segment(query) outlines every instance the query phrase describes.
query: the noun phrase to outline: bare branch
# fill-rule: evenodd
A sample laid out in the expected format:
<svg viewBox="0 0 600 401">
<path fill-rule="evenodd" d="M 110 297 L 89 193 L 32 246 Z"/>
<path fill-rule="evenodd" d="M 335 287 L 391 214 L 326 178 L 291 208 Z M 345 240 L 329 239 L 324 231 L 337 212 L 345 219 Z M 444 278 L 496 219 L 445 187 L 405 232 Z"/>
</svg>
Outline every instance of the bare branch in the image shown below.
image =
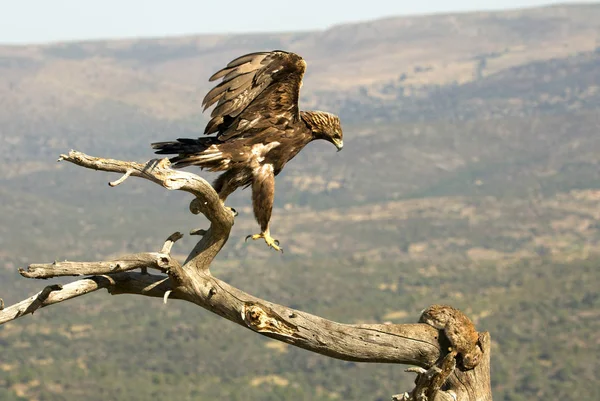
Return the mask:
<svg viewBox="0 0 600 401">
<path fill-rule="evenodd" d="M 166 277 L 132 272 L 125 272 L 102 276 L 95 276 L 64 285 L 62 289 L 47 289 L 24 301 L 0 311 L 0 323 L 12 320 L 41 308 L 102 288 L 107 288 L 111 294 L 135 294 L 163 298 L 167 292 L 171 299 L 181 299 L 196 303 L 217 314 L 263 335 L 318 353 L 340 359 L 363 362 L 403 363 L 427 368 L 412 368 L 418 375 L 415 389 L 393 398 L 397 400 L 472 401 L 476 400 L 491 401 L 491 394 L 489 370 L 491 342 L 487 333 L 481 333 L 479 341 L 484 355 L 475 368 L 467 371 L 456 369 L 455 351 L 445 355 L 440 336 L 441 332 L 426 324 L 406 324 L 398 325 L 380 324 L 346 325 L 255 298 L 211 276 L 206 272 L 200 272 L 205 281 L 197 284 L 201 292 L 172 290 L 173 281 Z"/>
<path fill-rule="evenodd" d="M 108 286 L 110 282 L 110 278 L 106 277 L 93 277 L 80 280 L 61 286 L 55 285 L 46 287 L 41 291 L 25 300 L 13 305 L 6 307 L 0 311 L 0 325 L 28 314 L 32 314 L 38 309 L 89 293 Z"/>
<path fill-rule="evenodd" d="M 170 190 L 179 190 L 189 192 L 196 197 L 189 206 L 194 214 L 203 213 L 212 224 L 203 238 L 193 250 L 185 264 L 185 268 L 191 268 L 201 270 L 207 270 L 210 264 L 226 242 L 233 224 L 234 214 L 231 209 L 225 207 L 212 187 L 208 182 L 195 174 L 189 172 L 172 169 L 168 159 L 153 159 L 144 164 L 126 161 L 93 157 L 77 151 L 72 150 L 66 155 L 61 155 L 59 159 L 87 168 L 110 172 L 121 173 L 127 176 L 132 176 L 144 178 L 154 182 Z M 123 182 L 125 176 L 115 182 Z"/>
<path fill-rule="evenodd" d="M 162 296 L 171 289 L 168 297 L 190 301 L 247 328 L 269 337 L 309 350 L 336 358 L 353 361 L 401 363 L 429 367 L 439 359 L 443 352 L 439 343 L 439 331 L 425 324 L 389 325 L 380 324 L 362 325 L 348 325 L 335 322 L 307 313 L 271 303 L 246 293 L 212 276 L 209 271 L 199 270 L 181 269 L 182 276 L 174 278 L 174 271 L 170 270 L 171 286 L 162 286 L 161 290 L 145 295 Z M 126 292 L 122 287 L 110 289 L 111 293 L 139 293 L 139 288 L 129 287 Z"/>
<path fill-rule="evenodd" d="M 188 192 L 196 196 L 199 200 L 200 211 L 215 225 L 219 225 L 221 229 L 229 229 L 233 221 L 232 213 L 222 204 L 217 194 L 208 182 L 195 174 L 189 172 L 171 169 L 171 164 L 167 158 L 151 160 L 144 164 L 133 162 L 93 157 L 77 151 L 71 150 L 67 155 L 63 154 L 59 159 L 90 169 L 126 174 L 147 179 L 171 190 L 180 190 Z"/>
<path fill-rule="evenodd" d="M 114 273 L 94 276 L 67 284 L 62 289 L 54 288 L 48 293 L 43 291 L 24 301 L 0 311 L 0 322 L 9 321 L 42 307 L 50 305 L 102 288 L 107 288 L 111 294 L 136 294 L 164 298 L 167 293 L 169 298 L 187 300 L 260 334 L 309 350 L 336 358 L 353 361 L 403 363 L 428 367 L 438 360 L 442 352 L 438 341 L 439 331 L 425 324 L 389 325 L 378 324 L 366 325 L 348 325 L 335 322 L 310 314 L 268 302 L 250 295 L 210 275 L 209 271 L 181 270 L 179 265 L 174 259 L 168 277 L 130 272 Z M 137 266 L 153 267 L 154 260 L 148 260 L 148 254 L 140 253 L 138 261 L 128 260 Z M 87 269 L 94 266 L 104 269 L 113 262 L 84 262 L 77 264 Z M 54 275 L 51 263 L 37 275 L 41 277 Z M 174 277 L 177 271 L 184 274 L 180 277 Z M 71 269 L 64 269 L 69 273 L 77 273 Z"/>
<path fill-rule="evenodd" d="M 26 270 L 20 268 L 18 273 L 27 278 L 45 279 L 62 276 L 83 276 L 108 274 L 122 272 L 142 268 L 152 268 L 166 273 L 170 267 L 174 266 L 176 261 L 173 261 L 169 254 L 163 253 L 141 253 L 137 254 L 126 255 L 118 259 L 110 261 L 92 262 L 72 262 L 70 261 L 56 262 L 49 264 L 32 264 L 28 266 Z"/>
<path fill-rule="evenodd" d="M 395 325 L 383 324 L 342 324 L 254 297 L 214 277 L 206 270 L 182 269 L 178 262 L 172 259 L 174 269 L 169 269 L 169 277 L 131 272 L 125 272 L 94 276 L 67 284 L 62 287 L 46 287 L 43 291 L 24 301 L 0 311 L 0 323 L 10 321 L 41 308 L 106 287 L 111 294 L 135 294 L 163 298 L 182 299 L 196 304 L 260 334 L 315 352 L 339 359 L 362 362 L 402 363 L 428 368 L 425 374 L 419 369 L 418 386 L 409 394 L 410 398 L 398 398 L 405 400 L 430 399 L 439 400 L 491 400 L 491 392 L 488 398 L 480 396 L 485 389 L 489 390 L 489 335 L 483 333 L 478 340 L 482 350 L 482 359 L 476 368 L 464 372 L 454 368 L 456 351 L 446 355 L 447 339 L 441 337 L 442 332 L 424 323 Z M 147 259 L 148 254 L 140 253 L 136 266 L 154 262 Z M 87 262 L 80 265 L 104 267 L 104 262 Z M 451 391 L 439 391 L 444 382 L 451 383 Z M 183 276 L 174 277 L 173 270 L 179 271 Z"/>
<path fill-rule="evenodd" d="M 5 323 L 34 312 L 38 309 L 58 303 L 105 288 L 112 294 L 134 294 L 162 298 L 164 294 L 171 286 L 169 277 L 139 273 L 133 272 L 124 272 L 108 275 L 101 275 L 84 278 L 61 286 L 57 285 L 47 286 L 41 291 L 23 301 L 0 310 L 0 324 Z M 172 294 L 170 298 L 179 299 L 178 294 Z"/>
</svg>

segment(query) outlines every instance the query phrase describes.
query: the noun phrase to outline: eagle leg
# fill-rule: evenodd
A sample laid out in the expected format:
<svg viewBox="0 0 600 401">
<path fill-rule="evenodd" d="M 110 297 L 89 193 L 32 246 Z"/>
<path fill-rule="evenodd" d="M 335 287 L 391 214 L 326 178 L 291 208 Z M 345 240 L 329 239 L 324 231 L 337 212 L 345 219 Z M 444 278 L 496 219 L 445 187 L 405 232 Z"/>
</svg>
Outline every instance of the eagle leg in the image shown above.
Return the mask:
<svg viewBox="0 0 600 401">
<path fill-rule="evenodd" d="M 257 168 L 253 171 L 252 188 L 252 200 L 255 217 L 261 228 L 261 233 L 246 237 L 246 241 L 249 237 L 255 240 L 260 238 L 264 239 L 268 246 L 278 251 L 282 251 L 279 245 L 279 241 L 271 237 L 269 227 L 270 220 L 273 206 L 275 189 L 275 178 L 273 165 L 269 164 L 264 164 Z"/>
</svg>

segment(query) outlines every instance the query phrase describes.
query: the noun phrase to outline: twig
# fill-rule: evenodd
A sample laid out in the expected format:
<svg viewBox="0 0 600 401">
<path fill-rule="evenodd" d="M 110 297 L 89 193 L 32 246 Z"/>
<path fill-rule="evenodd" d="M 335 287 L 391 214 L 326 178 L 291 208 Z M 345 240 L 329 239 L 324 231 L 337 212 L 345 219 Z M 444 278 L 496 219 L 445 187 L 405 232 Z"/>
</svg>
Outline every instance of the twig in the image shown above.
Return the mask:
<svg viewBox="0 0 600 401">
<path fill-rule="evenodd" d="M 166 291 L 163 297 L 163 303 L 166 304 L 167 304 L 167 301 L 169 296 L 172 292 L 172 290 L 167 290 L 169 291 Z"/>
<path fill-rule="evenodd" d="M 113 187 L 117 186 L 126 180 L 133 172 L 133 170 L 127 170 L 123 176 L 117 180 L 110 182 L 109 181 L 109 186 Z"/>
<path fill-rule="evenodd" d="M 170 256 L 171 250 L 175 242 L 184 237 L 183 236 L 180 232 L 175 232 L 168 237 L 163 246 L 160 252 L 164 254 L 169 254 Z"/>
<path fill-rule="evenodd" d="M 416 373 L 417 377 L 415 381 L 415 387 L 410 393 L 406 392 L 393 396 L 391 400 L 398 401 L 422 401 L 446 399 L 453 396 L 450 394 L 438 394 L 442 386 L 453 372 L 456 366 L 456 352 L 448 354 L 437 364 L 426 370 L 420 367 L 412 367 L 405 370 L 405 372 Z"/>
</svg>

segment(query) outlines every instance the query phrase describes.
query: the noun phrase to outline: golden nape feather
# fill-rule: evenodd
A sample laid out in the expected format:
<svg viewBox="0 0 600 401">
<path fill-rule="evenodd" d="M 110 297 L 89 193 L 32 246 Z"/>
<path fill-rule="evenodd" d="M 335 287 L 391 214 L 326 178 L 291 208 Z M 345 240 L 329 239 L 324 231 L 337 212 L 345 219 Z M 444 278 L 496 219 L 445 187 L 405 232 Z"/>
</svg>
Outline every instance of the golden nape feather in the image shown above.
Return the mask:
<svg viewBox="0 0 600 401">
<path fill-rule="evenodd" d="M 300 113 L 302 118 L 313 131 L 320 131 L 324 132 L 330 130 L 334 130 L 339 129 L 341 132 L 341 123 L 339 117 L 331 113 L 322 111 L 302 111 Z"/>
</svg>

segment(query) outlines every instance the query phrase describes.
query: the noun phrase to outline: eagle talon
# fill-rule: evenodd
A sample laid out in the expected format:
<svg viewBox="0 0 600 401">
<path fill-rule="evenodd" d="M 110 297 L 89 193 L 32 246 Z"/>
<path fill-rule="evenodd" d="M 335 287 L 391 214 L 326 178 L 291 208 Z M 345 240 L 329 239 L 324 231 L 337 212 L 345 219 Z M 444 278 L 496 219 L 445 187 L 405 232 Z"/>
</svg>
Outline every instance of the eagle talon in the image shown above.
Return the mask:
<svg viewBox="0 0 600 401">
<path fill-rule="evenodd" d="M 256 240 L 262 238 L 264 239 L 266 243 L 269 247 L 274 249 L 283 253 L 283 250 L 279 247 L 280 243 L 278 240 L 271 237 L 269 231 L 260 234 L 248 235 L 245 240 L 245 243 L 250 237 L 252 240 Z"/>
</svg>

